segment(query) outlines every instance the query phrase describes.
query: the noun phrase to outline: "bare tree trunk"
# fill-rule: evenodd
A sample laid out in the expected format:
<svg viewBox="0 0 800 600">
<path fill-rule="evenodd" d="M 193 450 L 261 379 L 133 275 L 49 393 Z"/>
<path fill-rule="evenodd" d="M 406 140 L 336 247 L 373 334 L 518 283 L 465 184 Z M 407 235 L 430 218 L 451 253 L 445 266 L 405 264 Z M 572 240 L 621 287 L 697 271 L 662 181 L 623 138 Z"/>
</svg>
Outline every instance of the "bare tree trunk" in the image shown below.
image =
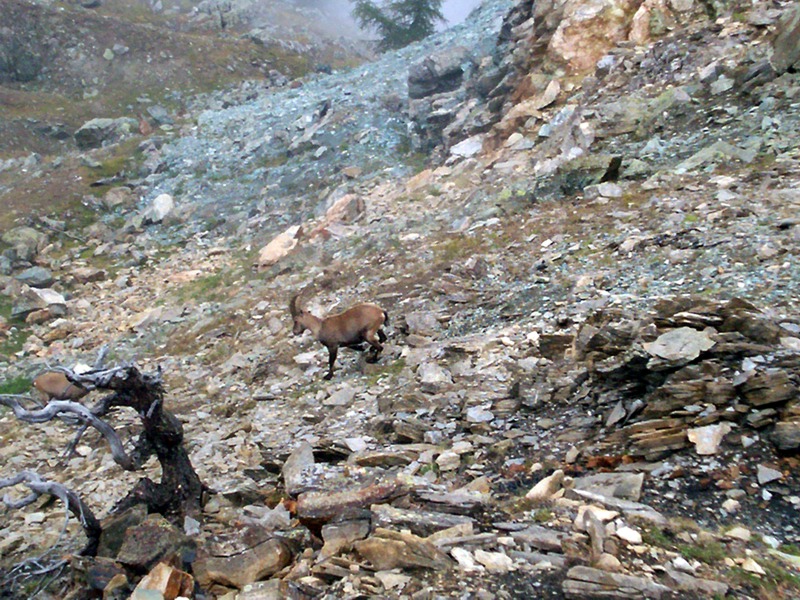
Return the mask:
<svg viewBox="0 0 800 600">
<path fill-rule="evenodd" d="M 145 504 L 149 513 L 160 513 L 181 527 L 185 515 L 201 521 L 204 496 L 208 489 L 200 480 L 193 467 L 183 443 L 184 439 L 182 424 L 172 413 L 163 407 L 164 393 L 160 371 L 153 374 L 142 374 L 133 364 L 109 369 L 96 369 L 87 373 L 78 374 L 66 368 L 57 368 L 71 381 L 92 390 L 108 390 L 112 392 L 90 409 L 77 402 L 53 400 L 41 409 L 27 410 L 21 404 L 18 397 L 0 395 L 0 403 L 10 407 L 21 421 L 42 423 L 56 418 L 95 427 L 105 438 L 110 445 L 114 461 L 126 470 L 138 470 L 154 454 L 159 461 L 162 471 L 161 481 L 157 483 L 148 478 L 141 479 L 127 495 L 117 503 L 112 512 L 118 512 L 140 503 Z M 114 407 L 127 407 L 136 411 L 141 420 L 143 429 L 130 455 L 126 452 L 122 441 L 114 429 L 102 418 Z M 72 445 L 76 445 L 83 429 Z"/>
</svg>

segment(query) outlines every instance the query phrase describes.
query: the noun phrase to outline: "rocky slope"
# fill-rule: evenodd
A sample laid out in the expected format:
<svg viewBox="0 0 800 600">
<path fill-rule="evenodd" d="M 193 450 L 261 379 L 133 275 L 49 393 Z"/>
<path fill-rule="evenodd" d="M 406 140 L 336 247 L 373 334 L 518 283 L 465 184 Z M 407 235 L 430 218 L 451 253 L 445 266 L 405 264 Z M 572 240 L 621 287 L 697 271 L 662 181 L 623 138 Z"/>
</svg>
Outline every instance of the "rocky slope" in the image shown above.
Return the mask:
<svg viewBox="0 0 800 600">
<path fill-rule="evenodd" d="M 24 379 L 47 363 L 91 362 L 101 344 L 111 344 L 113 360 L 135 360 L 145 370 L 163 369 L 169 406 L 183 422 L 194 467 L 213 490 L 201 528 L 187 522 L 167 546 L 107 550 L 108 561 L 72 564 L 84 584 L 124 597 L 160 560 L 199 548 L 189 569 L 200 597 L 315 597 L 656 598 L 797 596 L 800 317 L 798 313 L 798 74 L 791 70 L 798 11 L 779 4 L 587 3 L 486 2 L 466 24 L 351 71 L 309 77 L 278 91 L 254 82 L 187 101 L 192 118 L 157 136 L 135 137 L 139 153 L 90 207 L 92 224 L 62 232 L 57 217 L 36 230 L 6 230 L 5 286 L 18 319 L 6 323 L 8 339 L 22 345 L 4 364 L 7 380 Z M 138 478 L 120 472 L 97 434 L 87 433 L 71 459 L 56 458 L 74 434 L 65 424 L 23 426 L 1 412 L 3 465 L 35 469 L 77 490 L 101 516 Z M 323 381 L 325 351 L 308 336 L 292 337 L 287 300 L 300 291 L 319 314 L 367 298 L 390 313 L 389 342 L 377 365 L 342 350 L 333 381 Z M 4 513 L 2 560 L 10 564 L 57 540 L 64 512 L 34 507 Z M 164 526 L 141 515 L 128 515 L 142 537 Z M 100 161 L 115 143 L 84 151 L 84 159 Z M 136 416 L 118 415 L 116 428 L 136 431 Z M 80 547 L 80 530 L 72 523 L 64 546 Z M 154 573 L 140 587 L 158 587 Z"/>
</svg>

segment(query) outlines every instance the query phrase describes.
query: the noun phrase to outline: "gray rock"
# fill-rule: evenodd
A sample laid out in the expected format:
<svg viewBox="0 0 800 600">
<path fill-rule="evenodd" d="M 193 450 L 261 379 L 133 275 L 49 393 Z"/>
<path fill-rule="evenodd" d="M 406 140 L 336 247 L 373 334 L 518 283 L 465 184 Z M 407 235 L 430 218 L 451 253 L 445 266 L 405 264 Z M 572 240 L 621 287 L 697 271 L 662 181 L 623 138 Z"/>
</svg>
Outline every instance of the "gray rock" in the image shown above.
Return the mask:
<svg viewBox="0 0 800 600">
<path fill-rule="evenodd" d="M 41 289 L 24 286 L 20 293 L 14 300 L 11 313 L 12 317 L 17 318 L 24 318 L 34 311 L 43 310 L 49 310 L 51 317 L 66 316 L 66 300 L 60 293 L 48 288 Z"/>
<path fill-rule="evenodd" d="M 13 272 L 13 262 L 9 257 L 4 255 L 0 255 L 0 275 L 10 276 Z"/>
<path fill-rule="evenodd" d="M 121 118 L 117 119 L 107 118 L 96 118 L 89 121 L 79 128 L 74 134 L 75 141 L 79 148 L 84 149 L 88 149 L 101 147 L 104 143 L 117 141 L 123 137 L 132 133 L 138 130 L 138 123 L 135 119 L 129 118 Z"/>
<path fill-rule="evenodd" d="M 55 280 L 51 272 L 43 267 L 35 266 L 27 269 L 14 276 L 14 278 L 34 288 L 46 288 L 53 284 Z"/>
<path fill-rule="evenodd" d="M 770 436 L 775 446 L 781 450 L 792 450 L 800 448 L 800 421 L 781 421 L 776 423 L 773 431 Z"/>
<path fill-rule="evenodd" d="M 30 261 L 34 259 L 47 242 L 47 236 L 33 228 L 23 226 L 13 228 L 6 232 L 2 236 L 2 241 L 12 247 L 16 254 L 16 258 L 26 261 Z"/>
<path fill-rule="evenodd" d="M 783 73 L 788 70 L 800 60 L 800 5 L 795 5 L 786 12 L 778 24 L 776 36 L 773 42 L 773 52 L 769 62 L 778 74 Z"/>
<path fill-rule="evenodd" d="M 779 470 L 760 464 L 757 466 L 757 478 L 759 485 L 765 485 L 771 482 L 779 480 L 783 478 L 783 473 Z"/>
<path fill-rule="evenodd" d="M 568 571 L 562 588 L 567 599 L 581 599 L 593 597 L 629 599 L 659 599 L 672 592 L 670 588 L 652 581 L 648 578 L 619 574 L 583 566 L 575 566 Z"/>
<path fill-rule="evenodd" d="M 292 452 L 284 464 L 282 471 L 285 488 L 288 494 L 294 496 L 311 488 L 307 481 L 307 472 L 315 463 L 312 446 L 307 442 L 301 442 L 299 446 Z"/>
<path fill-rule="evenodd" d="M 600 473 L 574 479 L 573 483 L 576 490 L 582 490 L 609 497 L 619 498 L 636 502 L 640 499 L 642 486 L 644 479 L 644 473 L 611 472 L 613 473 Z"/>
<path fill-rule="evenodd" d="M 417 99 L 435 94 L 452 91 L 461 86 L 464 74 L 463 63 L 468 59 L 469 53 L 467 49 L 463 47 L 450 48 L 425 58 L 421 61 L 411 66 L 408 76 L 408 93 L 410 98 Z"/>
<path fill-rule="evenodd" d="M 165 108 L 159 105 L 152 105 L 147 108 L 147 112 L 159 125 L 166 124 L 174 124 L 174 121 Z"/>
<path fill-rule="evenodd" d="M 662 334 L 653 342 L 644 346 L 645 350 L 652 356 L 671 361 L 690 361 L 696 359 L 701 353 L 713 347 L 715 343 L 707 333 L 687 327 L 681 327 Z"/>
<path fill-rule="evenodd" d="M 701 594 L 705 597 L 726 597 L 729 587 L 727 584 L 720 582 L 702 578 L 695 577 L 684 572 L 679 571 L 675 569 L 667 568 L 667 574 L 674 584 L 675 589 L 682 592 L 697 593 Z"/>
<path fill-rule="evenodd" d="M 441 326 L 435 314 L 429 311 L 414 311 L 405 315 L 405 319 L 409 334 L 413 334 L 425 336 L 431 336 L 436 334 L 441 331 Z"/>
</svg>

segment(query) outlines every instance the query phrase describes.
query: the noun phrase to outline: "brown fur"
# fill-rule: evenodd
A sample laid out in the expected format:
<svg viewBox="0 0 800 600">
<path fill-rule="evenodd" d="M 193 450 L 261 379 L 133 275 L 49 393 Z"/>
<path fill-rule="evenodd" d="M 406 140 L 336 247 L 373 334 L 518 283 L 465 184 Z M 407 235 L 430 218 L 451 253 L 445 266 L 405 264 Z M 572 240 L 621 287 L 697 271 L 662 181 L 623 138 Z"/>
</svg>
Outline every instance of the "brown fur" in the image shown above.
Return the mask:
<svg viewBox="0 0 800 600">
<path fill-rule="evenodd" d="M 60 400 L 77 400 L 88 394 L 89 390 L 77 384 L 70 382 L 63 373 L 51 371 L 43 373 L 36 377 L 33 382 L 33 386 L 38 390 L 43 400 L 48 401 L 53 399 Z"/>
<path fill-rule="evenodd" d="M 388 314 L 376 304 L 368 303 L 358 304 L 341 313 L 320 318 L 299 307 L 299 296 L 295 296 L 290 303 L 290 312 L 293 318 L 293 334 L 298 335 L 307 329 L 311 331 L 315 338 L 329 349 L 329 370 L 324 379 L 331 379 L 333 375 L 333 367 L 340 346 L 354 347 L 366 341 L 371 347 L 371 359 L 374 363 L 383 349 L 382 342 L 386 340 L 386 336 L 382 329 L 383 325 L 388 323 Z"/>
</svg>

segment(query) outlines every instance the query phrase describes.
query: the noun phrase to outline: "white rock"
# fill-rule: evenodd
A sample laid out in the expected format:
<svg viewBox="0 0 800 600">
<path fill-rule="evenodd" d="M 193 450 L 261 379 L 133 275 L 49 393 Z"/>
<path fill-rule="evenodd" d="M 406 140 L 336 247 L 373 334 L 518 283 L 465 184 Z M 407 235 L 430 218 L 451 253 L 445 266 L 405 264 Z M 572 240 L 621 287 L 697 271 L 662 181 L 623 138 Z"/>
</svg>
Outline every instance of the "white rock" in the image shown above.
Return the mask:
<svg viewBox="0 0 800 600">
<path fill-rule="evenodd" d="M 688 439 L 695 444 L 696 452 L 701 455 L 712 455 L 717 453 L 721 442 L 724 436 L 732 430 L 730 423 L 717 423 L 717 424 L 691 429 L 687 431 Z"/>
<path fill-rule="evenodd" d="M 741 504 L 737 499 L 729 498 L 722 503 L 722 507 L 727 513 L 732 514 L 737 512 L 741 508 Z"/>
<path fill-rule="evenodd" d="M 144 220 L 147 223 L 159 223 L 165 219 L 175 208 L 175 203 L 173 197 L 170 195 L 165 193 L 157 196 L 145 210 L 143 214 Z"/>
<path fill-rule="evenodd" d="M 344 441 L 345 445 L 353 452 L 359 452 L 367 449 L 367 441 L 362 437 L 351 437 L 349 438 L 345 438 Z"/>
<path fill-rule="evenodd" d="M 450 150 L 451 155 L 467 158 L 474 156 L 482 150 L 483 140 L 483 135 L 476 135 L 466 139 L 453 146 Z"/>
<path fill-rule="evenodd" d="M 293 357 L 293 360 L 298 364 L 302 365 L 306 365 L 313 364 L 317 362 L 317 351 L 310 351 L 304 353 L 298 354 Z"/>
<path fill-rule="evenodd" d="M 573 524 L 574 529 L 578 531 L 585 531 L 585 513 L 588 512 L 592 513 L 601 523 L 608 523 L 619 516 L 619 512 L 605 509 L 594 505 L 583 505 L 578 508 L 578 514 Z"/>
<path fill-rule="evenodd" d="M 25 515 L 25 524 L 39 524 L 44 522 L 46 518 L 46 514 L 43 512 L 33 512 Z"/>
<path fill-rule="evenodd" d="M 460 455 L 451 451 L 443 451 L 436 460 L 436 462 L 442 471 L 449 471 L 457 469 L 460 465 Z"/>
<path fill-rule="evenodd" d="M 672 566 L 677 570 L 691 574 L 695 572 L 695 568 L 682 556 L 679 556 L 672 560 Z"/>
<path fill-rule="evenodd" d="M 468 550 L 461 548 L 452 548 L 450 553 L 459 565 L 462 570 L 469 572 L 482 570 L 482 567 L 476 563 L 472 555 Z"/>
<path fill-rule="evenodd" d="M 417 374 L 422 384 L 447 384 L 452 383 L 452 376 L 448 371 L 436 363 L 430 362 L 424 362 L 418 367 Z"/>
<path fill-rule="evenodd" d="M 642 543 L 642 537 L 640 533 L 634 529 L 628 526 L 623 526 L 618 529 L 615 533 L 616 536 L 630 544 L 637 545 Z"/>
<path fill-rule="evenodd" d="M 598 191 L 601 196 L 607 198 L 618 198 L 623 195 L 623 191 L 621 187 L 617 184 L 612 182 L 604 182 L 599 184 L 598 185 Z"/>
<path fill-rule="evenodd" d="M 468 409 L 467 408 L 466 419 L 469 423 L 484 423 L 494 421 L 494 416 L 492 412 L 480 406 L 475 406 Z"/>
<path fill-rule="evenodd" d="M 748 557 L 744 561 L 741 565 L 742 569 L 749 572 L 761 575 L 765 575 L 766 573 L 762 567 L 753 559 Z"/>
<path fill-rule="evenodd" d="M 513 560 L 505 554 L 501 552 L 493 552 L 485 551 L 481 549 L 477 549 L 475 552 L 475 559 L 485 567 L 488 571 L 496 573 L 505 573 L 509 571 L 513 568 Z"/>
<path fill-rule="evenodd" d="M 542 479 L 526 494 L 526 499 L 537 500 L 547 500 L 553 497 L 554 494 L 560 490 L 564 477 L 564 471 L 560 469 L 548 476 Z"/>
<path fill-rule="evenodd" d="M 397 588 L 402 590 L 411 579 L 410 576 L 398 573 L 394 573 L 390 571 L 379 571 L 375 573 L 375 577 L 379 580 L 385 589 L 389 590 Z"/>
<path fill-rule="evenodd" d="M 796 352 L 800 352 L 800 338 L 786 336 L 788 337 L 781 337 L 780 340 L 781 345 L 786 348 L 792 350 Z"/>
<path fill-rule="evenodd" d="M 752 535 L 750 530 L 744 527 L 740 526 L 736 526 L 730 530 L 725 533 L 725 537 L 731 539 L 737 539 L 746 542 L 750 540 Z"/>
<path fill-rule="evenodd" d="M 472 451 L 474 447 L 472 443 L 467 441 L 459 441 L 454 443 L 451 449 L 453 452 L 460 455 Z"/>
<path fill-rule="evenodd" d="M 346 385 L 334 392 L 327 398 L 323 401 L 323 405 L 328 406 L 349 406 L 352 402 L 356 394 L 356 389 Z"/>
</svg>

